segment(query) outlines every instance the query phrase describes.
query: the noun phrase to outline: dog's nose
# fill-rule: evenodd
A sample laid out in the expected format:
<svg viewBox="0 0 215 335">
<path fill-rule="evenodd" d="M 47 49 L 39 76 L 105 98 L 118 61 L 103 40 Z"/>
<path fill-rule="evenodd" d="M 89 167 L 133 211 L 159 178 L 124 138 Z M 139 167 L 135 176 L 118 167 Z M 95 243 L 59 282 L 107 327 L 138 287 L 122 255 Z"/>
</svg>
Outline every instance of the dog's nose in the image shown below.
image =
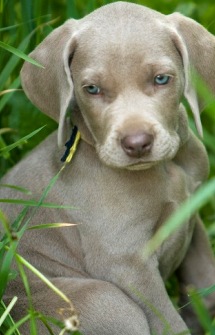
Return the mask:
<svg viewBox="0 0 215 335">
<path fill-rule="evenodd" d="M 153 141 L 153 136 L 150 134 L 143 132 L 144 133 L 139 133 L 125 136 L 121 141 L 121 145 L 124 151 L 128 156 L 132 157 L 139 158 L 149 153 L 152 147 Z"/>
</svg>

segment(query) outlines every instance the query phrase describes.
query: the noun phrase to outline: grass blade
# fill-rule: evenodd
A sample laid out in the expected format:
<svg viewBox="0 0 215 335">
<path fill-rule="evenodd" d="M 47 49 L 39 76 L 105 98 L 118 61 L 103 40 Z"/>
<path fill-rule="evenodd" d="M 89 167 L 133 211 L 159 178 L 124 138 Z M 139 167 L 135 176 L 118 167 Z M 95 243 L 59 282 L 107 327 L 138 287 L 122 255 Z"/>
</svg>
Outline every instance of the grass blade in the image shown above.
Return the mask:
<svg viewBox="0 0 215 335">
<path fill-rule="evenodd" d="M 14 325 L 8 329 L 8 331 L 4 334 L 7 335 L 21 335 L 19 331 L 18 330 L 19 327 L 30 319 L 30 315 L 28 314 L 16 323 L 14 323 Z M 16 332 L 15 334 L 13 333 Z"/>
<path fill-rule="evenodd" d="M 28 228 L 28 230 L 47 229 L 54 228 L 59 228 L 68 227 L 77 226 L 77 224 L 71 223 L 46 223 L 48 224 L 35 225 Z"/>
<path fill-rule="evenodd" d="M 1 326 L 9 314 L 13 307 L 17 301 L 18 298 L 16 297 L 15 296 L 7 307 L 5 307 L 5 310 L 3 314 L 1 315 L 0 320 L 0 328 Z"/>
<path fill-rule="evenodd" d="M 54 285 L 53 285 L 51 281 L 47 278 L 39 271 L 32 265 L 26 260 L 21 256 L 17 254 L 16 253 L 16 257 L 18 264 L 21 264 L 25 266 L 26 267 L 39 278 L 51 289 L 67 303 L 70 305 L 71 305 L 71 302 L 69 298 L 61 291 Z"/>
<path fill-rule="evenodd" d="M 0 303 L 0 315 L 5 316 L 5 311 L 7 311 L 6 319 L 5 317 L 4 320 L 2 324 L 0 324 L 0 333 L 2 334 L 6 334 L 7 330 L 13 329 L 13 333 L 10 334 L 17 335 L 21 335 L 17 328 L 15 327 L 14 329 L 14 322 L 9 313 L 12 308 L 16 302 L 18 298 L 14 297 L 11 302 L 8 306 L 7 308 L 2 300 Z"/>
<path fill-rule="evenodd" d="M 0 90 L 1 92 L 11 74 L 12 73 L 19 62 L 21 60 L 16 55 L 12 55 L 7 63 L 2 70 L 0 78 Z M 24 52 L 26 50 L 30 40 L 32 34 L 30 34 L 19 44 L 18 49 L 23 51 Z"/>
<path fill-rule="evenodd" d="M 0 199 L 0 202 L 3 203 L 8 203 L 18 205 L 22 205 L 34 207 L 52 208 L 63 209 L 75 209 L 75 207 L 67 205 L 60 205 L 52 203 L 46 203 L 42 202 L 40 203 L 37 201 L 31 200 L 13 199 Z"/>
<path fill-rule="evenodd" d="M 214 292 L 215 292 L 215 285 L 213 285 L 207 288 L 204 288 L 197 291 L 202 297 L 206 297 Z"/>
<path fill-rule="evenodd" d="M 29 192 L 29 190 L 22 187 L 17 186 L 8 184 L 0 184 L 0 187 L 3 187 L 12 189 L 25 194 L 30 195 L 32 194 L 30 190 Z"/>
<path fill-rule="evenodd" d="M 15 131 L 11 128 L 3 128 L 1 129 L 0 130 L 0 136 L 6 133 L 13 132 Z"/>
<path fill-rule="evenodd" d="M 0 155 L 2 151 L 4 153 L 7 152 L 8 152 L 12 150 L 18 146 L 26 143 L 26 141 L 35 135 L 42 130 L 45 126 L 44 126 L 40 127 L 40 128 L 25 136 L 19 140 L 10 145 L 6 146 L 2 148 L 0 148 Z"/>
<path fill-rule="evenodd" d="M 215 192 L 215 178 L 214 178 L 199 188 L 197 192 L 193 195 L 191 199 L 189 199 L 183 203 L 180 207 L 166 222 L 154 235 L 151 239 L 147 244 L 143 251 L 143 255 L 144 259 L 148 259 L 161 245 L 173 232 L 177 229 L 193 214 L 202 206 L 206 203 Z"/>
<path fill-rule="evenodd" d="M 10 92 L 6 94 L 1 98 L 0 103 L 0 112 L 1 112 L 7 103 L 11 98 L 14 93 L 18 91 L 22 91 L 22 89 L 18 89 L 18 88 L 20 85 L 20 77 L 17 77 L 10 85 L 8 88 L 8 89 Z"/>
<path fill-rule="evenodd" d="M 209 332 L 210 335 L 215 335 L 215 327 L 213 326 L 212 325 L 212 321 L 206 308 L 200 296 L 196 290 L 192 289 L 189 290 L 189 295 L 191 302 L 199 321 L 206 332 Z"/>
<path fill-rule="evenodd" d="M 36 321 L 34 315 L 35 311 L 33 307 L 33 304 L 32 297 L 28 280 L 27 276 L 24 270 L 22 262 L 18 261 L 17 262 L 17 263 L 19 270 L 20 275 L 22 279 L 22 281 L 24 285 L 28 300 L 29 305 L 30 323 L 30 334 L 34 335 L 38 334 L 37 333 Z M 16 254 L 16 258 L 17 260 L 17 256 Z"/>
<path fill-rule="evenodd" d="M 12 53 L 18 57 L 34 65 L 39 67 L 44 68 L 44 66 L 43 66 L 39 63 L 30 57 L 28 56 L 22 51 L 7 44 L 1 41 L 0 42 L 0 47 L 1 47 L 6 50 Z"/>
</svg>

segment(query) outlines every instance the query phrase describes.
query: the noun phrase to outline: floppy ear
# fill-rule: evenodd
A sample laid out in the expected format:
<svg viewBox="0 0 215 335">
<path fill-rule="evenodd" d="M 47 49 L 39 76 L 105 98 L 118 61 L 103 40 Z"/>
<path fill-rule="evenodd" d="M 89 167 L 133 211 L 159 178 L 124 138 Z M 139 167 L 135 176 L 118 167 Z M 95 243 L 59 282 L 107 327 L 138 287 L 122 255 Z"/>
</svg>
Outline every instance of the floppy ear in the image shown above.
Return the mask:
<svg viewBox="0 0 215 335">
<path fill-rule="evenodd" d="M 59 123 L 58 134 L 58 143 L 60 146 L 64 143 L 66 116 L 66 112 L 73 94 L 73 86 L 69 66 L 69 59 L 74 51 L 75 45 L 75 29 L 78 22 L 74 20 L 69 20 L 64 24 L 56 29 L 41 42 L 37 47 L 29 56 L 31 57 L 41 64 L 45 68 L 40 68 L 28 62 L 25 62 L 21 71 L 21 78 L 23 89 L 30 100 L 43 112 Z"/>
<path fill-rule="evenodd" d="M 190 72 L 190 68 L 197 72 L 210 90 L 215 94 L 215 37 L 202 26 L 195 21 L 184 16 L 178 13 L 174 13 L 168 16 L 167 15 L 168 20 L 174 28 L 176 32 L 175 37 L 177 47 L 182 56 L 185 68 L 185 74 L 186 84 L 184 93 L 190 105 L 194 115 L 195 121 L 198 131 L 201 136 L 202 130 L 199 112 L 198 101 L 194 87 L 191 82 Z"/>
</svg>

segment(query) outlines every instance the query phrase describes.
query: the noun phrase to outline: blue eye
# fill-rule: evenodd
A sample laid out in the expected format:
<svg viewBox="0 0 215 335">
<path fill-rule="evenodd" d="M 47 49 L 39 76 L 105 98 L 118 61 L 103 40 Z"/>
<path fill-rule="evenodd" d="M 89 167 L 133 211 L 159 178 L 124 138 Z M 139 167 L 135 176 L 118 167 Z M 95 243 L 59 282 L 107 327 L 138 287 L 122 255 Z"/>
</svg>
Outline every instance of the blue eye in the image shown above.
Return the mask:
<svg viewBox="0 0 215 335">
<path fill-rule="evenodd" d="M 154 80 L 157 85 L 164 85 L 168 84 L 169 81 L 171 77 L 168 75 L 164 75 L 160 74 L 162 75 L 157 75 Z"/>
<path fill-rule="evenodd" d="M 96 95 L 100 94 L 101 90 L 98 86 L 94 85 L 88 85 L 90 86 L 85 86 L 86 91 L 90 94 L 92 95 Z"/>
</svg>

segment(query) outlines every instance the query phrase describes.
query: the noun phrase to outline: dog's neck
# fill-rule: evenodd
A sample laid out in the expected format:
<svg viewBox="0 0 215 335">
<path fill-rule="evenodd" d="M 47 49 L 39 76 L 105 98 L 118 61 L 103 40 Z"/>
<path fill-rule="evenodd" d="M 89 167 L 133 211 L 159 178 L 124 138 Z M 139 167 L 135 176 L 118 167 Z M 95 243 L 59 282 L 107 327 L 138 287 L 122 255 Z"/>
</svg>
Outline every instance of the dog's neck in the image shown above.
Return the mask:
<svg viewBox="0 0 215 335">
<path fill-rule="evenodd" d="M 81 135 L 81 140 L 82 140 L 89 145 L 93 147 L 94 147 L 94 143 L 91 141 L 86 137 L 85 138 L 85 134 L 84 134 L 81 132 L 80 131 Z"/>
</svg>

